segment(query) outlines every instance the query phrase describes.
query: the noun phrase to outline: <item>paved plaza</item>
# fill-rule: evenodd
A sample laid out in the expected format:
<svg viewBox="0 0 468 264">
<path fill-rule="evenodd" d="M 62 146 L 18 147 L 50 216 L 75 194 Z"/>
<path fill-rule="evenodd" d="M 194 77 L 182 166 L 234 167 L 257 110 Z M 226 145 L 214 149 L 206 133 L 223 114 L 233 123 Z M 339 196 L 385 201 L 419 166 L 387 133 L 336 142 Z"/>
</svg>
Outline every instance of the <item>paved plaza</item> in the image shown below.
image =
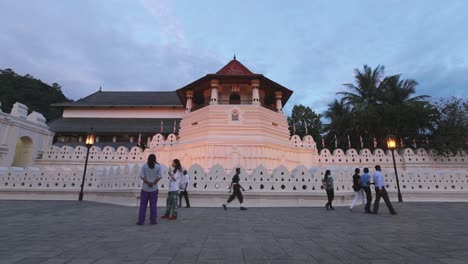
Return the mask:
<svg viewBox="0 0 468 264">
<path fill-rule="evenodd" d="M 180 220 L 169 222 L 158 218 L 158 225 L 136 226 L 137 208 L 85 202 L 65 201 L 0 201 L 0 263 L 68 263 L 72 264 L 105 263 L 309 263 L 468 263 L 468 203 L 395 203 L 398 216 L 391 216 L 383 203 L 380 215 L 369 215 L 343 207 L 328 212 L 321 208 L 251 208 L 247 211 L 241 211 L 236 207 L 225 211 L 221 208 L 180 208 Z"/>
</svg>

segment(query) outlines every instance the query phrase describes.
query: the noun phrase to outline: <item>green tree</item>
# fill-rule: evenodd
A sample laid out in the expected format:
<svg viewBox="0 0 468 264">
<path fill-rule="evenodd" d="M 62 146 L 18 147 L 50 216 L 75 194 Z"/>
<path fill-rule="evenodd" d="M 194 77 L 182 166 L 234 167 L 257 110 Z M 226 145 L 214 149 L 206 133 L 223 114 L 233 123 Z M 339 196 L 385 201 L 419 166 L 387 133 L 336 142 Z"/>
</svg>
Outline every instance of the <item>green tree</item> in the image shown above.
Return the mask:
<svg viewBox="0 0 468 264">
<path fill-rule="evenodd" d="M 434 124 L 429 144 L 436 152 L 447 156 L 454 155 L 459 151 L 464 149 L 465 153 L 468 149 L 468 98 L 461 98 L 451 97 L 449 98 L 444 98 L 439 100 L 435 105 L 437 109 L 437 118 Z"/>
<path fill-rule="evenodd" d="M 329 128 L 336 128 L 327 132 L 337 135 L 340 147 L 347 146 L 347 138 L 349 134 L 352 147 L 359 148 L 361 135 L 365 147 L 373 148 L 373 139 L 377 139 L 378 147 L 385 148 L 385 139 L 387 135 L 392 134 L 399 138 L 404 139 L 407 145 L 415 139 L 421 141 L 430 128 L 434 117 L 434 107 L 426 101 L 428 95 L 414 96 L 416 90 L 417 82 L 410 79 L 401 79 L 401 75 L 384 76 L 384 66 L 378 66 L 374 69 L 364 64 L 363 70 L 355 69 L 355 82 L 344 84 L 347 90 L 336 94 L 343 96 L 341 104 L 348 107 L 349 112 L 341 118 L 330 118 Z M 329 105 L 329 112 L 334 112 L 333 108 L 336 107 L 337 101 Z M 326 136 L 331 139 L 331 134 Z M 337 124 L 338 121 L 345 124 Z"/>
<path fill-rule="evenodd" d="M 324 125 L 324 130 L 326 131 L 325 142 L 326 147 L 330 149 L 334 149 L 336 144 L 337 148 L 347 149 L 347 136 L 354 130 L 352 114 L 350 107 L 341 100 L 335 99 L 332 103 L 328 104 L 328 110 L 324 112 L 323 116 L 328 119 L 330 123 Z"/>
<path fill-rule="evenodd" d="M 50 120 L 61 116 L 61 109 L 49 106 L 54 103 L 70 101 L 62 92 L 59 84 L 55 83 L 49 85 L 34 77 L 28 74 L 24 76 L 19 75 L 9 68 L 4 70 L 0 70 L 0 98 L 2 105 L 2 110 L 5 112 L 10 112 L 14 103 L 19 102 L 28 106 L 30 112 L 34 111 L 42 113 L 47 120 Z"/>
<path fill-rule="evenodd" d="M 423 143 L 426 134 L 432 126 L 436 112 L 434 108 L 427 100 L 430 96 L 424 95 L 414 96 L 418 84 L 415 80 L 407 79 L 400 79 L 400 75 L 395 75 L 390 77 L 383 88 L 382 97 L 382 105 L 380 117 L 385 128 L 385 133 L 394 135 L 403 141 L 405 146 L 411 146 L 414 140 L 418 143 Z"/>
<path fill-rule="evenodd" d="M 312 135 L 318 146 L 321 139 L 322 127 L 322 123 L 320 119 L 321 116 L 317 114 L 310 108 L 300 104 L 293 107 L 291 116 L 288 117 L 288 122 L 290 133 L 293 134 L 299 135 L 301 139 L 307 134 Z"/>
</svg>

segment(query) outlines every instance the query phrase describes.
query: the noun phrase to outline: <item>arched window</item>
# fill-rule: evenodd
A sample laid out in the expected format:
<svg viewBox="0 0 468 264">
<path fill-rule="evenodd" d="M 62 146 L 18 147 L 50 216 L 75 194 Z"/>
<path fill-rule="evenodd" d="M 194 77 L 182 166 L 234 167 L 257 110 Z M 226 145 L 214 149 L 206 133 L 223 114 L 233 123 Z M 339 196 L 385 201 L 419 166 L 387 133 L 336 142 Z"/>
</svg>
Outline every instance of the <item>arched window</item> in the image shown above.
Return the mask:
<svg viewBox="0 0 468 264">
<path fill-rule="evenodd" d="M 232 114 L 232 121 L 238 121 L 239 120 L 239 116 L 237 111 L 233 111 Z"/>
<path fill-rule="evenodd" d="M 234 93 L 230 95 L 229 100 L 229 104 L 239 104 L 241 103 L 241 99 L 239 94 L 235 93 Z"/>
</svg>

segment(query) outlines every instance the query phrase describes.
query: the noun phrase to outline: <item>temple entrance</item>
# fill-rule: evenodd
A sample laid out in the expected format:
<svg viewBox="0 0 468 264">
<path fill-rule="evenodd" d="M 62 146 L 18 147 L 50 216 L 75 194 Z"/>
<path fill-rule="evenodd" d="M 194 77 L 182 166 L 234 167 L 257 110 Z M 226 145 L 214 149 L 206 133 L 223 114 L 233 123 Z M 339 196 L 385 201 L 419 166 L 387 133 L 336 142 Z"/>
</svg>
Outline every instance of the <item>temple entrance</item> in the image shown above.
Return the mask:
<svg viewBox="0 0 468 264">
<path fill-rule="evenodd" d="M 32 139 L 26 136 L 23 136 L 17 140 L 15 151 L 15 155 L 12 164 L 12 166 L 17 167 L 27 167 L 31 164 L 33 156 L 33 143 Z"/>
<path fill-rule="evenodd" d="M 235 93 L 234 93 L 230 95 L 229 100 L 229 104 L 239 104 L 241 103 L 241 99 L 239 94 Z"/>
</svg>

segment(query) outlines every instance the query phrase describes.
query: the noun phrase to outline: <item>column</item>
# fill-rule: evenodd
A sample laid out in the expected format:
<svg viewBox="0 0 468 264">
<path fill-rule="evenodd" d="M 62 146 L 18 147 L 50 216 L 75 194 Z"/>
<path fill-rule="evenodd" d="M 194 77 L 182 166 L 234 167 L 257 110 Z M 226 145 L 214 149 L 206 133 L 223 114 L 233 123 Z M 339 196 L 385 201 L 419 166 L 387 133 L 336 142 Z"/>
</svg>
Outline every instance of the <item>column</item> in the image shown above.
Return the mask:
<svg viewBox="0 0 468 264">
<path fill-rule="evenodd" d="M 275 92 L 276 106 L 277 112 L 282 112 L 282 100 L 281 102 L 282 97 L 282 93 L 281 91 L 277 91 Z"/>
<path fill-rule="evenodd" d="M 192 108 L 193 92 L 194 91 L 187 91 L 186 94 L 186 100 L 187 98 L 186 107 L 186 111 L 184 112 L 189 113 L 192 111 Z"/>
<path fill-rule="evenodd" d="M 211 80 L 211 95 L 210 104 L 213 105 L 217 105 L 218 103 L 218 89 L 219 81 L 215 79 Z"/>
<path fill-rule="evenodd" d="M 255 79 L 251 81 L 252 91 L 252 104 L 255 105 L 260 105 L 259 88 L 260 83 L 258 79 Z"/>
</svg>

